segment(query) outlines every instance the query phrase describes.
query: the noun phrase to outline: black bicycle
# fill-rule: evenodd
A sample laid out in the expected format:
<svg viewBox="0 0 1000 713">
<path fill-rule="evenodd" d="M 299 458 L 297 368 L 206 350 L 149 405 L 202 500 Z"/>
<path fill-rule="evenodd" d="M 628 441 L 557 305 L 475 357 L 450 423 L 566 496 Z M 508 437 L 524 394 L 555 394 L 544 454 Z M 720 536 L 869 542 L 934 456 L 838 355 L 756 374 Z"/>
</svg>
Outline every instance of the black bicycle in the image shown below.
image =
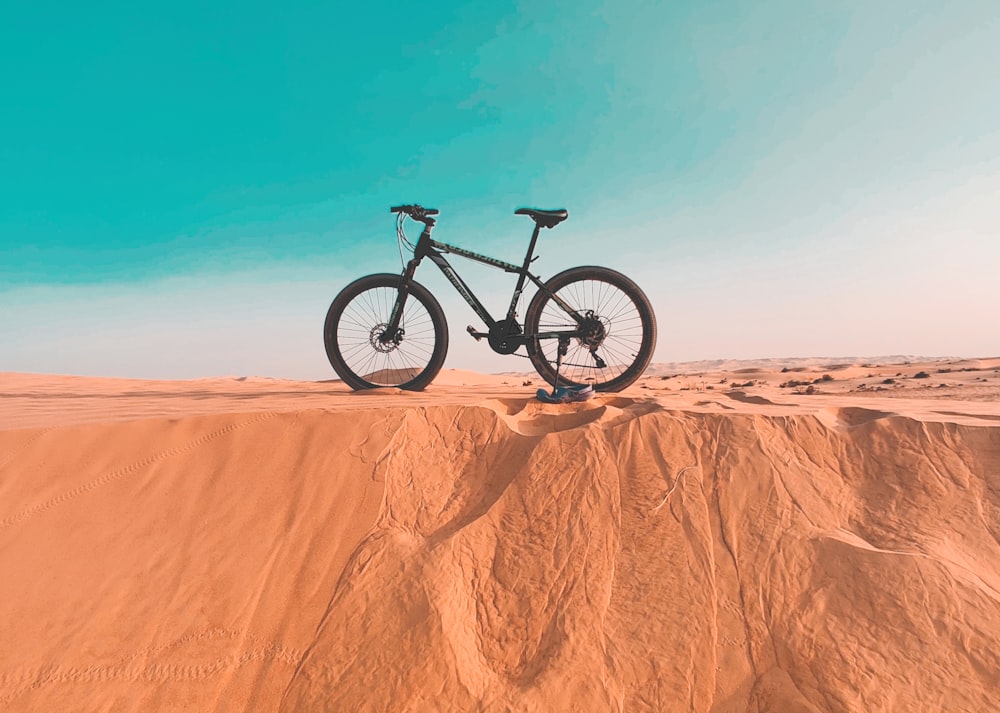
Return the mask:
<svg viewBox="0 0 1000 713">
<path fill-rule="evenodd" d="M 513 354 L 523 347 L 539 375 L 552 385 L 592 385 L 598 391 L 617 391 L 631 385 L 650 363 L 656 340 L 656 321 L 648 298 L 629 277 L 608 268 L 592 266 L 570 268 L 544 282 L 529 270 L 540 228 L 553 228 L 568 217 L 568 211 L 521 208 L 514 213 L 529 216 L 536 224 L 522 265 L 516 265 L 432 240 L 431 235 L 439 210 L 413 205 L 394 206 L 401 259 L 404 245 L 414 253 L 401 274 L 375 274 L 360 278 L 343 289 L 329 307 L 324 329 L 325 348 L 332 367 L 345 383 L 355 389 L 386 387 L 421 390 L 435 378 L 444 363 L 449 340 L 446 318 L 435 296 L 412 278 L 425 256 L 435 264 L 487 326 L 485 333 L 470 326 L 466 329 L 477 341 L 485 337 L 493 350 L 500 354 Z M 501 320 L 494 319 L 445 258 L 446 252 L 519 275 L 507 312 Z M 538 288 L 529 304 L 523 325 L 517 319 L 517 307 L 527 280 Z M 415 246 L 408 240 L 403 226 L 407 217 L 425 225 Z"/>
</svg>

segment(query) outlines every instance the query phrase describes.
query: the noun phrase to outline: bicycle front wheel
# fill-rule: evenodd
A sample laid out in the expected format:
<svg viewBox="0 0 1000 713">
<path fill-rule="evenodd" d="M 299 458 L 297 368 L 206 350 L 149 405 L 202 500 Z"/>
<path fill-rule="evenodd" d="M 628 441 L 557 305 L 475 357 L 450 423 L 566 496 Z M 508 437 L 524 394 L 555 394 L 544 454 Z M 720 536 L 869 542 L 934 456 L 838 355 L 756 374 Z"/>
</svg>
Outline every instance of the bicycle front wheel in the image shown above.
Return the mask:
<svg viewBox="0 0 1000 713">
<path fill-rule="evenodd" d="M 563 356 L 558 376 L 559 385 L 593 385 L 596 390 L 608 392 L 622 390 L 637 380 L 649 364 L 656 344 L 656 323 L 654 313 L 646 295 L 631 279 L 613 270 L 592 266 L 572 268 L 556 275 L 534 296 L 527 311 L 525 331 L 528 336 L 527 345 L 529 356 L 538 373 L 550 384 L 555 384 L 559 339 L 551 335 L 558 333 L 571 334 L 567 354 Z M 578 319 L 568 313 L 553 296 L 571 308 Z"/>
<path fill-rule="evenodd" d="M 396 387 L 411 390 L 422 390 L 433 380 L 443 365 L 448 345 L 448 332 L 444 314 L 438 302 L 428 290 L 419 284 L 411 281 L 397 335 L 388 340 L 384 338 L 399 292 L 402 276 L 391 274 L 377 274 L 361 278 L 347 286 L 334 300 L 329 308 L 324 327 L 324 341 L 328 358 L 334 370 L 344 382 L 356 390 L 381 387 Z"/>
</svg>

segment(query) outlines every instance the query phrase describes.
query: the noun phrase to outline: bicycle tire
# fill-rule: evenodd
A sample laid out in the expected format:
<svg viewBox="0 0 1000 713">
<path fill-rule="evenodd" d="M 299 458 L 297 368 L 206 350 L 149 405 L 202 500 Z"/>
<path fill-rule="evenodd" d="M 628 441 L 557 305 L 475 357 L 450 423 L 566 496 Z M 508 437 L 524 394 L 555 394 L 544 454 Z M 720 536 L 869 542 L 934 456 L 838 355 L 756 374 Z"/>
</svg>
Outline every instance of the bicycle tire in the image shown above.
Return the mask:
<svg viewBox="0 0 1000 713">
<path fill-rule="evenodd" d="M 405 331 L 400 343 L 382 345 L 376 337 L 387 323 L 396 300 L 402 277 L 395 274 L 373 274 L 359 279 L 346 286 L 331 303 L 324 325 L 324 343 L 331 366 L 346 384 L 356 390 L 384 387 L 396 387 L 409 390 L 422 390 L 436 377 L 444 362 L 448 346 L 448 330 L 444 313 L 437 301 L 427 289 L 418 283 L 411 281 L 400 327 Z"/>
<path fill-rule="evenodd" d="M 558 375 L 558 385 L 593 385 L 596 391 L 613 392 L 626 388 L 638 379 L 651 361 L 656 342 L 656 319 L 649 300 L 640 288 L 628 277 L 611 269 L 595 266 L 569 268 L 545 282 L 546 290 L 539 290 L 532 299 L 526 314 L 525 334 L 533 335 L 545 332 L 575 329 L 578 324 L 552 299 L 551 294 L 556 294 L 581 315 L 591 309 L 602 326 L 603 334 L 597 349 L 608 364 L 602 369 L 597 366 L 588 346 L 579 336 L 573 338 Z M 538 374 L 549 383 L 555 385 L 558 339 L 528 338 L 526 345 L 529 357 Z"/>
</svg>

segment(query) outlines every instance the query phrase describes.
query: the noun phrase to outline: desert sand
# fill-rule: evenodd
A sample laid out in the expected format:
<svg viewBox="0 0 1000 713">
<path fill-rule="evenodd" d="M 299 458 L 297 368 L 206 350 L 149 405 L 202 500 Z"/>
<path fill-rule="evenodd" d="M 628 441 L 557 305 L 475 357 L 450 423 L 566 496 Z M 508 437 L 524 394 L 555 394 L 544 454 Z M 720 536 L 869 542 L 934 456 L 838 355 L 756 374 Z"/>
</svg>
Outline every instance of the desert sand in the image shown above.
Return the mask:
<svg viewBox="0 0 1000 713">
<path fill-rule="evenodd" d="M 0 373 L 0 711 L 660 711 L 753 712 L 1000 711 L 1000 360 L 775 360 L 655 366 L 630 389 L 577 404 L 546 406 L 533 398 L 539 377 L 446 371 L 424 392 L 351 392 L 339 382 L 299 382 L 253 377 L 172 382 Z"/>
</svg>

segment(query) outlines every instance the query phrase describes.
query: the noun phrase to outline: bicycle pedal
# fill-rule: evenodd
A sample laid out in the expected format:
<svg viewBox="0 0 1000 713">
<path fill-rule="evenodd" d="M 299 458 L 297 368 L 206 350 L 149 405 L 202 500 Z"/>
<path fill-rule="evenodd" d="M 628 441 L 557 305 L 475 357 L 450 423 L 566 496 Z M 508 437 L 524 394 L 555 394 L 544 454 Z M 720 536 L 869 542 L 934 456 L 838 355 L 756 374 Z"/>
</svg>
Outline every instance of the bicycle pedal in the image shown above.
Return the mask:
<svg viewBox="0 0 1000 713">
<path fill-rule="evenodd" d="M 478 333 L 472 325 L 467 325 L 467 331 L 472 337 L 476 339 L 476 341 L 480 341 L 484 337 L 488 337 L 488 334 L 479 332 Z"/>
</svg>

